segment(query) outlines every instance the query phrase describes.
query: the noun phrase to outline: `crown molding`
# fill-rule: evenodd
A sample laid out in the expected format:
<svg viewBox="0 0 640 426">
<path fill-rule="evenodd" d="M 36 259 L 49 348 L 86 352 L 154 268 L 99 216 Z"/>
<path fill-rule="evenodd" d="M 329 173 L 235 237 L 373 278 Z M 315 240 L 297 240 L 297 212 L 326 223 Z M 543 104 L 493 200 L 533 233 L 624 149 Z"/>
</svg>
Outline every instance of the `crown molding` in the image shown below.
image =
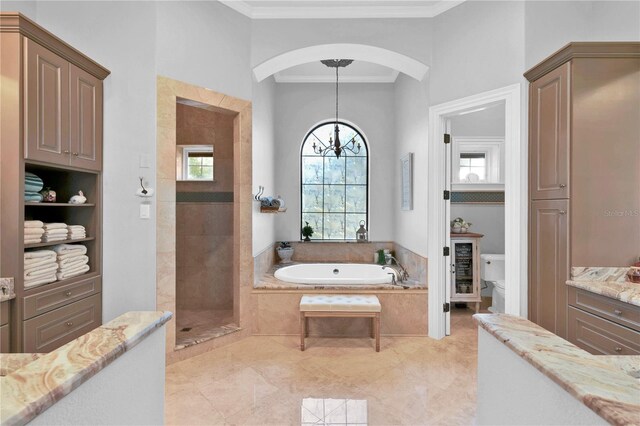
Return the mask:
<svg viewBox="0 0 640 426">
<path fill-rule="evenodd" d="M 466 0 L 441 0 L 432 6 L 372 6 L 368 5 L 356 6 L 324 6 L 276 7 L 260 6 L 254 7 L 242 0 L 218 0 L 223 4 L 252 19 L 353 19 L 376 18 L 432 18 L 464 2 Z"/>
<path fill-rule="evenodd" d="M 278 72 L 274 74 L 275 83 L 335 83 L 335 77 L 331 75 L 284 75 L 280 72 Z M 395 70 L 391 70 L 391 74 L 374 76 L 368 75 L 358 75 L 340 76 L 340 83 L 395 83 L 400 71 Z"/>
</svg>

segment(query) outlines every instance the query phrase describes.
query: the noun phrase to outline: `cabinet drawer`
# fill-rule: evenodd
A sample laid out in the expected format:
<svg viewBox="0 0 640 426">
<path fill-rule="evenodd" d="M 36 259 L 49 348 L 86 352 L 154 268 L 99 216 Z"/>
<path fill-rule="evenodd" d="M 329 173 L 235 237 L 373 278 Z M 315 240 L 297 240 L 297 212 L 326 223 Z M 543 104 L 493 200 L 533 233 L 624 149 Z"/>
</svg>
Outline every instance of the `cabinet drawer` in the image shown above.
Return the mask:
<svg viewBox="0 0 640 426">
<path fill-rule="evenodd" d="M 570 306 L 568 310 L 568 317 L 569 321 L 568 334 L 569 341 L 581 348 L 595 355 L 640 355 L 640 333 Z"/>
<path fill-rule="evenodd" d="M 573 287 L 568 287 L 569 305 L 570 305 L 593 314 L 610 320 L 618 324 L 640 331 L 640 307 L 629 304 L 590 292 L 589 291 Z"/>
<path fill-rule="evenodd" d="M 89 297 L 31 319 L 24 321 L 24 352 L 49 352 L 78 337 L 92 330 L 101 324 L 101 293 Z"/>
<path fill-rule="evenodd" d="M 101 277 L 97 276 L 68 284 L 55 288 L 46 290 L 24 298 L 24 319 L 28 319 L 55 309 L 97 293 L 101 292 Z"/>
<path fill-rule="evenodd" d="M 9 325 L 2 325 L 4 326 L 0 326 L 0 353 L 8 353 L 10 352 L 9 348 L 10 344 L 10 336 Z"/>
<path fill-rule="evenodd" d="M 0 325 L 4 325 L 8 323 L 9 321 L 9 309 L 10 301 L 7 301 L 0 303 Z"/>
</svg>

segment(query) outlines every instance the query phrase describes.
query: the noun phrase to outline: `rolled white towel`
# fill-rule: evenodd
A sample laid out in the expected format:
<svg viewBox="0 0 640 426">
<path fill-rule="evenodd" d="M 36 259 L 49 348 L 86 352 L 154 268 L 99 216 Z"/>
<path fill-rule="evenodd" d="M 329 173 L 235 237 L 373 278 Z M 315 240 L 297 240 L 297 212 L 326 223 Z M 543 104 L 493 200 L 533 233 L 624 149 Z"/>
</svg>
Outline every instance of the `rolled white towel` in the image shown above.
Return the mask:
<svg viewBox="0 0 640 426">
<path fill-rule="evenodd" d="M 80 275 L 81 275 L 89 271 L 90 267 L 89 265 L 84 265 L 77 268 L 69 269 L 62 272 L 57 272 L 55 276 L 59 279 L 57 280 L 62 280 L 74 277 Z"/>
<path fill-rule="evenodd" d="M 84 255 L 72 257 L 58 260 L 57 264 L 60 269 L 69 268 L 73 268 L 87 264 L 89 260 L 88 256 Z"/>
<path fill-rule="evenodd" d="M 45 223 L 43 226 L 45 230 L 60 229 L 66 229 L 67 227 L 68 226 L 64 223 Z"/>
<path fill-rule="evenodd" d="M 34 259 L 42 260 L 42 258 L 45 258 L 53 256 L 54 260 L 57 254 L 55 251 L 51 250 L 36 250 L 34 251 L 28 251 L 24 253 L 25 265 L 27 264 L 27 260 Z"/>
<path fill-rule="evenodd" d="M 25 220 L 24 225 L 25 228 L 43 228 L 44 224 L 42 221 L 36 220 Z"/>
<path fill-rule="evenodd" d="M 58 270 L 58 266 L 55 262 L 48 265 L 42 265 L 38 267 L 27 269 L 26 268 L 24 272 L 24 276 L 25 280 L 30 279 L 35 279 L 44 275 L 50 275 Z"/>
<path fill-rule="evenodd" d="M 39 277 L 35 278 L 31 280 L 25 280 L 24 283 L 24 287 L 27 288 L 33 287 L 38 285 L 47 284 L 53 282 L 57 280 L 56 274 L 51 274 L 51 275 Z"/>
<path fill-rule="evenodd" d="M 46 231 L 42 228 L 37 228 L 33 227 L 35 228 L 25 228 L 24 230 L 24 234 L 25 236 L 29 235 L 33 235 L 40 236 L 44 234 L 45 232 Z"/>
<path fill-rule="evenodd" d="M 52 247 L 52 251 L 53 250 L 59 255 L 73 254 L 78 255 L 84 255 L 87 251 L 87 247 L 81 244 L 61 244 Z"/>
</svg>

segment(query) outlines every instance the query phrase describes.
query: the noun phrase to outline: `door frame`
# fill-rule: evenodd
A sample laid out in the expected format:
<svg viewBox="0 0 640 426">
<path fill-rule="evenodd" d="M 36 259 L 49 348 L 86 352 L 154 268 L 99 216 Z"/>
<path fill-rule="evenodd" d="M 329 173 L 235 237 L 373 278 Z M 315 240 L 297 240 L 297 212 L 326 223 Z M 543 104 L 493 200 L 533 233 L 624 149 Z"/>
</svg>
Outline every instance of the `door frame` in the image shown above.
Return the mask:
<svg viewBox="0 0 640 426">
<path fill-rule="evenodd" d="M 447 119 L 457 113 L 500 102 L 505 103 L 505 266 L 505 313 L 516 315 L 526 315 L 527 297 L 527 266 L 528 178 L 528 152 L 521 122 L 522 104 L 522 84 L 519 83 L 429 107 L 429 120 L 428 169 L 429 170 L 427 223 L 428 233 L 428 253 L 429 265 L 428 272 L 429 294 L 428 302 L 429 336 L 438 339 L 445 337 L 447 326 L 447 316 L 444 312 L 443 305 L 448 302 L 446 287 L 448 279 L 450 259 L 443 256 L 443 248 L 447 244 L 448 228 L 442 226 L 448 218 L 442 192 L 446 188 L 445 173 L 446 150 L 442 136 L 445 132 Z"/>
</svg>

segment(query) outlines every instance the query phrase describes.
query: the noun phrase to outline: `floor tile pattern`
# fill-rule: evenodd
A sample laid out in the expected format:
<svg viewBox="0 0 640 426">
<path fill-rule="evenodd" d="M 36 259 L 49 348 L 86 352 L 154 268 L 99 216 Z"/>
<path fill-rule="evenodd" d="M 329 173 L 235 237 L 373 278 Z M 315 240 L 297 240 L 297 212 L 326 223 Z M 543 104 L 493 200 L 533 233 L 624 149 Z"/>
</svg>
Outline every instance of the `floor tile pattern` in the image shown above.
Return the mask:
<svg viewBox="0 0 640 426">
<path fill-rule="evenodd" d="M 376 353 L 371 339 L 333 338 L 308 338 L 308 350 L 300 352 L 298 338 L 294 336 L 254 336 L 167 367 L 166 385 L 165 422 L 171 425 L 419 425 L 468 425 L 474 422 L 476 398 L 477 332 L 469 309 L 455 309 L 452 315 L 452 335 L 440 341 L 419 337 L 382 337 L 380 353 Z"/>
</svg>

